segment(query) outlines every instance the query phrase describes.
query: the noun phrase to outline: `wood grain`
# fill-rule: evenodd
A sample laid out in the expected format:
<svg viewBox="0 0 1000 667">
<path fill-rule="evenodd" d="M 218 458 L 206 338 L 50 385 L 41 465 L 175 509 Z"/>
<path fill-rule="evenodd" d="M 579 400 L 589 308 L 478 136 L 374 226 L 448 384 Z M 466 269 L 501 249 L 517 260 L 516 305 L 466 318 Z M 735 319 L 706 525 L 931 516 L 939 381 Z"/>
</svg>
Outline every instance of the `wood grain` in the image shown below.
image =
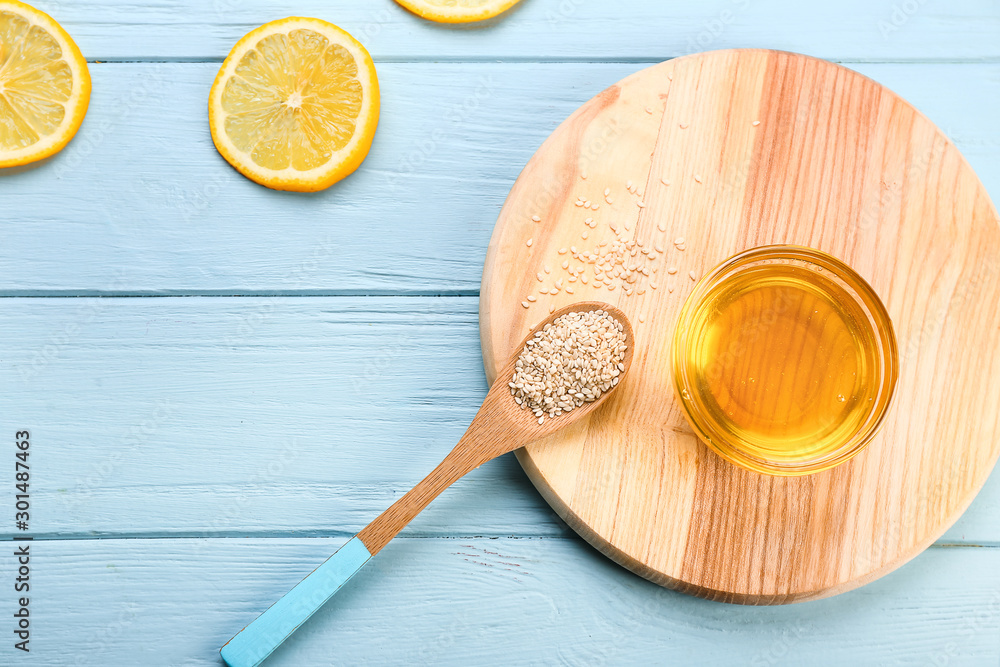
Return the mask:
<svg viewBox="0 0 1000 667">
<path fill-rule="evenodd" d="M 599 91 L 645 66 L 631 63 L 378 63 L 384 110 L 372 151 L 360 170 L 327 192 L 312 196 L 272 193 L 240 176 L 216 153 L 208 132 L 205 103 L 218 63 L 116 63 L 90 65 L 95 87 L 88 117 L 75 140 L 55 159 L 27 172 L 0 175 L 3 207 L 0 219 L 18 222 L 0 227 L 0 295 L 247 294 L 270 295 L 478 294 L 484 256 L 497 215 L 519 171 L 542 142 L 569 114 Z M 1000 107 L 1000 64 L 864 64 L 856 68 L 905 96 L 953 137 L 993 193 L 1000 192 L 1000 127 L 992 110 Z"/>
<path fill-rule="evenodd" d="M 859 61 L 942 60 L 996 58 L 1000 55 L 995 37 L 1000 29 L 1000 19 L 991 0 L 972 0 L 939 7 L 919 3 L 902 11 L 893 0 L 851 0 L 807 7 L 781 2 L 753 2 L 749 0 L 712 0 L 676 6 L 657 0 L 634 0 L 624 10 L 619 4 L 578 0 L 526 0 L 500 18 L 474 26 L 448 27 L 420 19 L 389 0 L 298 0 L 293 7 L 279 0 L 163 0 L 153 3 L 136 0 L 99 0 L 85 4 L 64 0 L 37 0 L 37 5 L 57 18 L 73 35 L 89 59 L 222 59 L 242 35 L 263 23 L 293 14 L 326 19 L 353 33 L 378 60 L 420 59 L 577 59 L 586 61 L 632 59 L 658 60 L 699 51 L 754 44 L 810 52 L 818 56 Z"/>
<path fill-rule="evenodd" d="M 271 657 L 268 667 L 298 667 L 336 663 L 378 666 L 424 664 L 595 665 L 676 663 L 721 666 L 739 664 L 907 664 L 986 665 L 996 663 L 1000 630 L 1000 549 L 934 548 L 900 571 L 856 592 L 806 605 L 761 608 L 725 606 L 662 589 L 616 566 L 577 539 L 470 538 L 397 539 Z M 39 588 L 31 601 L 34 622 L 30 656 L 24 656 L 8 642 L 0 643 L 0 662 L 45 667 L 135 665 L 219 667 L 218 647 L 347 539 L 251 539 L 35 541 L 32 566 Z M 0 575 L 13 581 L 12 558 L 0 559 Z M 518 632 L 500 632 L 498 621 L 517 623 Z M 393 640 L 378 639 L 390 631 Z"/>
<path fill-rule="evenodd" d="M 861 75 L 823 61 L 782 52 L 747 50 L 715 52 L 671 61 L 636 74 L 603 92 L 571 116 L 529 161 L 504 206 L 487 255 L 481 304 L 483 350 L 487 369 L 493 369 L 537 313 L 509 306 L 534 284 L 534 273 L 563 246 L 581 242 L 577 196 L 600 201 L 600 191 L 609 186 L 628 205 L 605 208 L 599 224 L 631 222 L 634 236 L 669 244 L 677 235 L 688 238 L 687 252 L 667 252 L 660 267 L 680 266 L 673 293 L 649 290 L 645 299 L 617 296 L 617 302 L 637 324 L 637 371 L 619 395 L 614 419 L 589 422 L 588 427 L 529 447 L 518 455 L 533 482 L 570 525 L 611 558 L 658 583 L 713 599 L 750 604 L 778 604 L 828 596 L 867 583 L 914 557 L 953 523 L 983 485 L 1000 452 L 1000 360 L 994 351 L 1000 346 L 1000 231 L 996 212 L 977 177 L 948 138 L 901 98 Z M 690 270 L 699 275 L 740 250 L 775 242 L 816 247 L 847 261 L 875 288 L 890 311 L 902 351 L 896 402 L 881 434 L 861 456 L 833 470 L 799 479 L 762 476 L 724 463 L 696 440 L 677 409 L 670 390 L 669 339 L 680 307 L 692 284 L 684 275 Z M 623 196 L 625 179 L 643 184 L 645 209 Z M 536 212 L 545 224 L 530 221 Z"/>
</svg>

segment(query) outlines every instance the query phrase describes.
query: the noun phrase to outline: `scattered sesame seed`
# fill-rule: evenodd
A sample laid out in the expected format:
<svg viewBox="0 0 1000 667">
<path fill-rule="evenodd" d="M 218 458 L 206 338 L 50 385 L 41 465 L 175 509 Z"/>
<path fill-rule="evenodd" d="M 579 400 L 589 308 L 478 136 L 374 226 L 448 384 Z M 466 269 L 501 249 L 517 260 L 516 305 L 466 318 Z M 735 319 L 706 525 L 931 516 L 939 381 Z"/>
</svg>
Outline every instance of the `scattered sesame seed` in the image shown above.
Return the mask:
<svg viewBox="0 0 1000 667">
<path fill-rule="evenodd" d="M 674 241 L 674 245 L 681 245 L 685 243 L 685 238 L 683 237 L 677 237 Z"/>
<path fill-rule="evenodd" d="M 553 304 L 549 306 L 549 312 L 550 314 L 554 312 L 555 310 L 555 305 Z"/>
<path fill-rule="evenodd" d="M 660 223 L 656 226 L 660 232 L 666 232 L 666 227 L 664 223 Z"/>
<path fill-rule="evenodd" d="M 758 126 L 760 123 L 759 119 L 752 122 L 753 127 L 754 126 Z"/>
<path fill-rule="evenodd" d="M 549 294 L 549 289 L 544 287 L 539 289 L 539 293 L 545 295 Z"/>
<path fill-rule="evenodd" d="M 696 280 L 696 274 L 693 270 L 689 272 L 689 276 L 692 281 Z"/>
<path fill-rule="evenodd" d="M 646 107 L 646 109 L 645 110 L 647 114 L 651 114 L 653 113 L 653 109 L 650 107 Z"/>
<path fill-rule="evenodd" d="M 581 179 L 587 180 L 587 173 L 586 171 L 582 171 L 580 175 Z"/>
<path fill-rule="evenodd" d="M 668 274 L 672 275 L 677 273 L 678 271 L 677 267 L 670 267 L 668 270 Z"/>
<path fill-rule="evenodd" d="M 571 294 L 575 294 L 575 292 L 572 287 L 568 286 L 567 286 L 565 290 L 567 293 Z"/>
<path fill-rule="evenodd" d="M 636 205 L 640 208 L 645 208 L 646 204 L 642 201 L 638 201 Z"/>
<path fill-rule="evenodd" d="M 640 323 L 644 323 L 645 322 L 645 318 L 641 313 L 638 318 Z"/>
<path fill-rule="evenodd" d="M 529 238 L 526 242 L 526 246 L 530 247 L 533 243 L 533 239 Z"/>
<path fill-rule="evenodd" d="M 669 179 L 663 178 L 661 176 L 661 183 L 662 183 L 667 186 L 669 186 L 671 185 L 671 181 Z"/>
<path fill-rule="evenodd" d="M 605 197 L 606 203 L 610 205 L 613 204 L 613 197 L 612 199 L 609 195 L 608 197 Z"/>
<path fill-rule="evenodd" d="M 526 301 L 522 301 L 521 304 L 524 308 L 529 308 L 530 306 L 530 304 Z"/>
<path fill-rule="evenodd" d="M 599 210 L 600 207 L 599 204 L 594 203 L 590 208 L 593 210 Z"/>
<path fill-rule="evenodd" d="M 673 287 L 668 287 L 668 293 L 673 293 L 674 289 Z"/>
<path fill-rule="evenodd" d="M 532 221 L 536 222 L 540 222 L 541 220 L 540 216 L 536 215 L 532 216 Z"/>
<path fill-rule="evenodd" d="M 608 226 L 616 238 L 604 238 L 591 249 L 572 247 L 559 249 L 559 254 L 566 254 L 582 263 L 574 265 L 569 257 L 559 261 L 555 271 L 563 270 L 562 279 L 572 283 L 592 284 L 596 287 L 606 287 L 611 290 L 621 287 L 627 296 L 645 294 L 650 274 L 657 272 L 657 267 L 652 265 L 661 258 L 662 247 L 652 243 L 648 244 L 641 238 L 628 238 L 625 234 L 636 228 L 635 222 L 620 222 L 608 221 Z M 561 282 L 544 292 L 554 296 L 563 288 Z M 596 228 L 597 224 L 592 218 L 585 218 L 589 228 Z M 588 240 L 590 230 L 583 230 L 580 235 L 583 240 Z M 552 273 L 549 265 L 542 265 L 543 272 Z M 661 222 L 660 229 L 666 229 Z"/>
<path fill-rule="evenodd" d="M 655 244 L 655 250 L 660 253 L 663 253 L 664 251 L 663 247 L 659 244 Z"/>
<path fill-rule="evenodd" d="M 526 297 L 529 302 L 534 302 L 538 299 L 534 295 L 530 295 Z"/>
<path fill-rule="evenodd" d="M 696 174 L 694 176 L 694 180 L 699 183 L 702 183 L 702 180 L 700 175 Z"/>
<path fill-rule="evenodd" d="M 611 192 L 610 188 L 605 188 L 604 192 L 604 196 L 606 196 L 610 194 Z"/>
<path fill-rule="evenodd" d="M 689 123 L 680 123 L 679 127 L 681 128 L 679 129 L 686 129 L 689 127 Z"/>
<path fill-rule="evenodd" d="M 658 283 L 652 281 L 651 280 L 649 284 L 651 288 L 655 290 L 658 289 Z"/>
<path fill-rule="evenodd" d="M 633 182 L 630 180 L 628 180 L 626 186 L 627 190 L 631 190 L 633 186 Z"/>
</svg>

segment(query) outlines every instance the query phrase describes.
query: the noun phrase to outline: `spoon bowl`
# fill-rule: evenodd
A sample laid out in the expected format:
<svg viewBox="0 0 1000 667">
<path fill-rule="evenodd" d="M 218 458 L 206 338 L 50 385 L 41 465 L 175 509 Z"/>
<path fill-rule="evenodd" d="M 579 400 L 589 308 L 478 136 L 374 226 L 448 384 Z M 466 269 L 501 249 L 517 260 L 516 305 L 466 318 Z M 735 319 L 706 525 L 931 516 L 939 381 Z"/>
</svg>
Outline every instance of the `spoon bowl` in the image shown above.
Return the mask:
<svg viewBox="0 0 1000 667">
<path fill-rule="evenodd" d="M 621 385 L 631 366 L 634 350 L 634 332 L 631 324 L 623 312 L 615 306 L 598 301 L 586 301 L 569 305 L 555 311 L 531 329 L 512 354 L 496 377 L 487 396 L 469 429 L 488 424 L 502 436 L 492 441 L 479 441 L 475 445 L 484 452 L 492 453 L 491 459 L 546 437 L 586 417 L 599 408 Z M 534 335 L 565 314 L 576 312 L 589 312 L 598 310 L 606 312 L 623 325 L 626 349 L 622 363 L 625 367 L 620 376 L 621 380 L 597 399 L 554 418 L 547 417 L 541 425 L 530 410 L 524 409 L 513 401 L 508 384 L 513 377 L 519 355 Z M 506 428 L 502 424 L 503 420 L 507 422 Z"/>
</svg>

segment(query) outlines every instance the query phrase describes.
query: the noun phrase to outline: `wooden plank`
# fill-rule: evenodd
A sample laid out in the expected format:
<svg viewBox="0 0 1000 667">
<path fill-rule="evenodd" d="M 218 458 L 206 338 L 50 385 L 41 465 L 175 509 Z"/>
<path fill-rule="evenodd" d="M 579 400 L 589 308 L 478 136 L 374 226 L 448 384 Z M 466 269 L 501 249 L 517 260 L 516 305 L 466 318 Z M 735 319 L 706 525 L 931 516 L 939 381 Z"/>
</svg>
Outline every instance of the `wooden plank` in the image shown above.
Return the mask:
<svg viewBox="0 0 1000 667">
<path fill-rule="evenodd" d="M 274 655 L 268 665 L 370 664 L 375 665 L 432 664 L 734 664 L 931 664 L 972 665 L 995 664 L 1000 656 L 1000 549 L 934 548 L 893 574 L 866 587 L 835 598 L 779 608 L 740 607 L 709 602 L 662 589 L 618 568 L 577 539 L 404 539 L 392 542 Z M 125 540 L 37 541 L 31 544 L 31 666 L 44 667 L 72 664 L 217 666 L 220 646 L 343 543 L 344 539 Z M 0 644 L 0 663 L 13 664 L 25 661 L 9 640 Z M 11 582 L 15 559 L 6 554 L 0 566 L 2 579 Z"/>
<path fill-rule="evenodd" d="M 644 66 L 636 64 L 381 64 L 384 113 L 371 155 L 355 176 L 321 194 L 309 196 L 269 191 L 237 175 L 214 150 L 207 127 L 205 102 L 216 64 L 113 64 L 92 66 L 95 84 L 90 113 L 79 135 L 62 154 L 35 168 L 0 176 L 4 226 L 0 226 L 0 294 L 172 294 L 322 293 L 326 294 L 477 293 L 486 246 L 499 210 L 516 176 L 538 146 L 561 121 L 596 92 Z M 1000 193 L 1000 164 L 995 159 L 1000 133 L 992 111 L 1000 106 L 1000 65 L 864 65 L 857 68 L 904 95 L 954 137 L 989 189 Z"/>
<path fill-rule="evenodd" d="M 241 35 L 265 22 L 294 14 L 324 18 L 344 27 L 362 41 L 377 59 L 449 58 L 512 59 L 662 59 L 703 50 L 753 46 L 804 52 L 824 58 L 859 60 L 994 58 L 999 57 L 1000 12 L 991 0 L 972 0 L 944 5 L 915 0 L 911 2 L 849 0 L 823 5 L 743 0 L 715 0 L 679 5 L 652 0 L 638 0 L 627 5 L 579 0 L 528 0 L 498 19 L 478 26 L 447 27 L 422 21 L 389 0 L 298 0 L 293 9 L 278 0 L 164 0 L 156 3 L 110 0 L 82 3 L 67 0 L 37 0 L 38 6 L 52 13 L 75 36 L 86 56 L 99 60 L 155 58 L 221 59 Z"/>
<path fill-rule="evenodd" d="M 473 298 L 250 297 L 246 298 L 0 298 L 0 377 L 8 389 L 0 398 L 0 434 L 29 428 L 33 436 L 33 532 L 52 536 L 131 535 L 135 536 L 350 535 L 360 529 L 434 467 L 461 436 L 486 392 L 478 339 L 477 301 Z M 407 530 L 409 535 L 563 535 L 567 529 L 529 485 L 514 459 L 507 457 L 479 468 L 438 499 Z M 1000 544 L 1000 477 L 995 475 L 973 507 L 942 541 L 970 544 Z"/>
</svg>

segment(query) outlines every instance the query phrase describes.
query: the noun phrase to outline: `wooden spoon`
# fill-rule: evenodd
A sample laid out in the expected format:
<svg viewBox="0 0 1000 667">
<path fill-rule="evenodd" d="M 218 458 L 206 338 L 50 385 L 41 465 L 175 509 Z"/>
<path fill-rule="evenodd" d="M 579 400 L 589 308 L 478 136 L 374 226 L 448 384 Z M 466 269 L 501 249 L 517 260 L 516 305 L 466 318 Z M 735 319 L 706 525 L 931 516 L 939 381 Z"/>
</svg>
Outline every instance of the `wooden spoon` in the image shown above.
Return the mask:
<svg viewBox="0 0 1000 667">
<path fill-rule="evenodd" d="M 624 325 L 626 349 L 624 361 L 625 368 L 618 378 L 624 379 L 631 365 L 634 349 L 634 332 L 626 316 L 616 307 L 600 302 L 580 302 L 554 312 L 531 331 L 499 373 L 471 425 L 456 446 L 431 473 L 274 604 L 223 646 L 221 656 L 230 667 L 254 667 L 259 664 L 348 581 L 370 558 L 376 554 L 442 491 L 469 472 L 486 462 L 545 437 L 586 417 L 604 403 L 621 382 L 594 401 L 554 418 L 547 418 L 540 425 L 531 410 L 523 409 L 514 402 L 508 385 L 514 373 L 516 361 L 526 342 L 546 325 L 568 312 L 604 310 Z"/>
</svg>

